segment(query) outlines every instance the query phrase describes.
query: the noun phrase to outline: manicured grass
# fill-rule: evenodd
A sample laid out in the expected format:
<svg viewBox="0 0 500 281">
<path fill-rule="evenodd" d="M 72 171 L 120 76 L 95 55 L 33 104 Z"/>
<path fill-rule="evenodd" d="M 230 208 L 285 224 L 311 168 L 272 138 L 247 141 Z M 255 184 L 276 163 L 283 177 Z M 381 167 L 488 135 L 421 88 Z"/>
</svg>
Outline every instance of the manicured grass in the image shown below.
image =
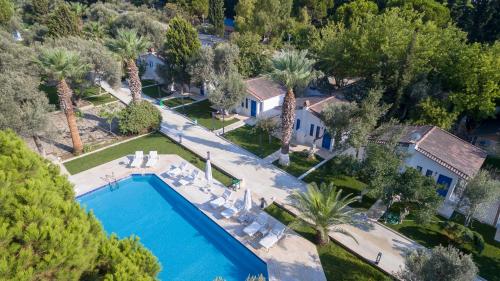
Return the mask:
<svg viewBox="0 0 500 281">
<path fill-rule="evenodd" d="M 201 158 L 177 144 L 168 138 L 158 133 L 154 133 L 137 139 L 120 144 L 98 152 L 64 163 L 66 168 L 70 174 L 75 174 L 124 156 L 134 154 L 134 151 L 141 150 L 146 154 L 155 149 L 160 154 L 176 154 L 204 171 L 205 165 L 205 161 Z M 231 178 L 214 167 L 213 172 L 214 178 L 218 180 L 226 186 L 231 184 Z"/>
<path fill-rule="evenodd" d="M 490 167 L 495 169 L 499 169 L 500 171 L 500 157 L 490 156 L 488 156 L 485 161 L 483 165 L 483 167 Z"/>
<path fill-rule="evenodd" d="M 101 89 L 101 94 L 99 94 L 99 86 L 93 86 L 88 88 L 83 89 L 82 94 L 80 89 L 73 89 L 75 95 L 79 95 L 84 100 L 91 102 L 95 106 L 118 100 L 105 91 Z M 50 104 L 54 104 L 59 109 L 59 99 L 57 94 L 57 90 L 55 86 L 48 86 L 47 84 L 43 84 L 38 88 L 46 93 Z"/>
<path fill-rule="evenodd" d="M 174 98 L 166 100 L 163 100 L 163 104 L 166 106 L 171 108 L 174 107 L 186 104 L 191 103 L 195 100 L 189 97 L 185 97 L 183 98 Z"/>
<path fill-rule="evenodd" d="M 305 182 L 310 183 L 314 182 L 318 184 L 323 183 L 329 184 L 332 183 L 336 185 L 337 187 L 342 189 L 345 194 L 352 193 L 355 195 L 360 195 L 362 191 L 366 188 L 366 184 L 360 181 L 353 177 L 342 175 L 338 175 L 334 172 L 337 168 L 332 160 L 330 160 L 308 175 L 303 179 Z M 356 208 L 368 209 L 376 202 L 376 198 L 370 195 L 364 195 L 361 202 L 356 202 L 350 205 Z"/>
<path fill-rule="evenodd" d="M 194 104 L 178 108 L 176 110 L 194 120 L 197 120 L 198 124 L 199 124 L 209 129 L 219 129 L 223 127 L 223 124 L 228 125 L 237 122 L 238 120 L 234 118 L 230 120 L 225 120 L 224 124 L 221 119 L 213 118 L 211 113 L 217 110 L 212 109 L 209 101 L 205 99 L 204 101 L 198 102 Z"/>
<path fill-rule="evenodd" d="M 500 242 L 494 241 L 495 232 L 495 228 L 491 226 L 474 221 L 472 225 L 471 229 L 480 233 L 483 237 L 485 241 L 485 247 L 481 255 L 468 246 L 464 248 L 464 245 L 453 245 L 460 248 L 464 251 L 473 255 L 473 259 L 479 269 L 479 275 L 489 281 L 496 281 L 500 280 L 500 275 L 497 274 L 500 272 Z M 445 234 L 442 229 L 445 218 L 438 216 L 434 216 L 432 222 L 427 225 L 417 224 L 412 218 L 411 214 L 400 224 L 393 225 L 391 224 L 385 224 L 389 227 L 405 235 L 426 247 L 431 248 L 440 244 L 445 246 L 453 243 Z M 450 220 L 463 224 L 463 216 L 455 212 Z"/>
<path fill-rule="evenodd" d="M 141 80 L 142 87 L 145 87 L 146 86 L 158 84 L 158 82 L 154 80 L 149 80 L 145 79 L 147 80 Z"/>
<path fill-rule="evenodd" d="M 286 167 L 279 165 L 279 161 L 277 159 L 273 164 L 279 167 L 289 173 L 297 177 L 303 174 L 319 163 L 324 159 L 317 155 L 316 155 L 314 159 L 308 159 L 308 151 L 303 151 L 299 152 L 294 152 L 290 153 L 290 164 Z"/>
<path fill-rule="evenodd" d="M 142 92 L 150 97 L 158 99 L 161 98 L 166 97 L 170 95 L 170 93 L 164 92 L 161 88 L 160 86 L 150 86 L 152 87 L 148 87 L 142 88 Z"/>
<path fill-rule="evenodd" d="M 327 280 L 332 281 L 360 281 L 391 280 L 391 278 L 381 271 L 367 263 L 351 253 L 335 242 L 331 241 L 327 246 L 317 246 L 317 248 L 320 258 Z M 270 215 L 287 225 L 295 219 L 292 215 L 278 206 L 273 204 L 266 208 L 266 210 Z M 306 227 L 292 227 L 300 235 L 314 243 L 314 233 L 313 229 Z"/>
<path fill-rule="evenodd" d="M 225 134 L 225 137 L 234 143 L 244 148 L 258 156 L 264 158 L 269 155 L 276 151 L 280 148 L 280 140 L 272 136 L 271 137 L 271 143 L 269 143 L 269 138 L 267 134 L 262 136 L 260 139 L 259 133 L 255 132 L 252 126 L 246 125 L 239 128 L 231 131 Z"/>
</svg>

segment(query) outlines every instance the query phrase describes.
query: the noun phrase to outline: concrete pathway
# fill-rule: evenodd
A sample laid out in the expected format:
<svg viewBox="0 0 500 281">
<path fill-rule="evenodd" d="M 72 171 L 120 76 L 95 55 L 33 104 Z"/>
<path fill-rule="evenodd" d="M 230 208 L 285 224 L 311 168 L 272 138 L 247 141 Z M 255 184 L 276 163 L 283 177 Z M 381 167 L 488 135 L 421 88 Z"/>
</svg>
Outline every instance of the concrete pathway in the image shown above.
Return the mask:
<svg viewBox="0 0 500 281">
<path fill-rule="evenodd" d="M 387 209 L 387 208 L 383 203 L 381 199 L 379 199 L 368 209 L 367 214 L 369 218 L 375 220 L 379 220 L 384 214 Z"/>
<path fill-rule="evenodd" d="M 163 118 L 162 127 L 162 132 L 175 140 L 179 139 L 179 133 L 182 132 L 183 138 L 182 145 L 204 158 L 207 151 L 211 151 L 211 159 L 214 164 L 237 178 L 243 179 L 244 186 L 250 187 L 257 196 L 265 198 L 268 202 L 275 201 L 291 211 L 296 212 L 290 203 L 288 196 L 292 190 L 299 190 L 304 191 L 306 188 L 305 183 L 279 169 L 265 160 L 261 159 L 241 148 L 221 138 L 203 127 L 194 125 L 190 120 L 173 111 L 163 109 L 162 114 Z M 406 253 L 420 246 L 416 243 L 372 220 L 367 219 L 365 224 L 354 226 L 343 226 L 359 240 L 360 244 L 356 244 L 351 238 L 341 234 L 331 234 L 334 238 L 348 248 L 369 261 L 374 261 L 380 251 L 383 255 L 382 260 L 377 266 L 388 273 L 396 272 L 403 267 Z"/>
<path fill-rule="evenodd" d="M 100 84 L 102 88 L 115 97 L 125 104 L 128 105 L 132 100 L 132 98 L 131 93 L 129 89 L 123 82 L 121 87 L 117 89 L 113 89 L 106 81 L 101 81 Z"/>
<path fill-rule="evenodd" d="M 269 281 L 327 281 L 315 246 L 292 230 L 287 230 L 285 236 L 273 247 L 268 251 L 259 246 L 258 239 L 252 239 L 246 236 L 242 231 L 245 226 L 236 220 L 222 218 L 218 210 L 211 208 L 207 202 L 221 195 L 226 188 L 215 179 L 209 191 L 203 190 L 203 182 L 181 186 L 177 183 L 180 178 L 169 178 L 165 172 L 172 164 L 178 166 L 185 160 L 176 155 L 160 155 L 156 167 L 148 168 L 143 166 L 139 168 L 130 168 L 129 164 L 133 155 L 129 155 L 109 162 L 69 177 L 75 185 L 75 191 L 78 196 L 96 189 L 109 183 L 110 178 L 119 180 L 134 173 L 155 173 L 172 188 L 188 200 L 212 220 L 223 228 L 255 254 L 267 263 Z M 254 216 L 259 210 L 259 198 L 254 195 L 252 201 Z M 243 198 L 245 189 L 241 189 L 236 192 L 235 198 Z M 280 223 L 269 215 L 268 219 L 272 224 Z M 193 170 L 197 168 L 188 163 L 188 169 Z"/>
</svg>

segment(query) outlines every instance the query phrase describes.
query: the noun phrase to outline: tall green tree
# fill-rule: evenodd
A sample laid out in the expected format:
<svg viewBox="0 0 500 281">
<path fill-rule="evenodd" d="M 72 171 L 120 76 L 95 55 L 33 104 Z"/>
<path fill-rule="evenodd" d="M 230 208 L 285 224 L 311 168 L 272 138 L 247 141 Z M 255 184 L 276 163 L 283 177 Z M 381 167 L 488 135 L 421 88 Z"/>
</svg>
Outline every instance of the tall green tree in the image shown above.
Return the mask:
<svg viewBox="0 0 500 281">
<path fill-rule="evenodd" d="M 423 15 L 422 19 L 425 21 L 432 21 L 439 26 L 444 26 L 450 22 L 451 18 L 449 9 L 444 5 L 434 0 L 388 0 L 385 8 L 400 7 L 406 9 L 411 9 L 417 11 Z"/>
<path fill-rule="evenodd" d="M 10 20 L 14 13 L 14 7 L 11 1 L 9 0 L 0 0 L 0 25 L 2 24 L 6 24 Z"/>
<path fill-rule="evenodd" d="M 43 69 L 46 75 L 57 81 L 57 91 L 60 104 L 60 108 L 64 111 L 67 121 L 73 145 L 73 153 L 79 155 L 83 150 L 83 144 L 81 140 L 72 101 L 73 91 L 69 86 L 67 81 L 68 79 L 80 77 L 85 72 L 88 67 L 88 65 L 82 62 L 78 54 L 61 48 L 53 49 L 42 49 L 38 59 L 38 63 Z"/>
<path fill-rule="evenodd" d="M 208 18 L 209 22 L 213 25 L 215 30 L 215 34 L 221 37 L 224 35 L 224 11 L 225 13 L 224 5 L 224 1 L 222 0 L 209 0 Z"/>
<path fill-rule="evenodd" d="M 316 23 L 322 23 L 324 19 L 328 16 L 328 12 L 333 8 L 335 4 L 333 0 L 300 0 L 294 5 L 307 8 L 308 12 L 308 13 L 311 17 L 312 21 Z"/>
<path fill-rule="evenodd" d="M 33 152 L 12 131 L 0 131 L 0 170 L 8 176 L 0 178 L 0 200 L 2 204 L 0 211 L 0 222 L 2 229 L 0 236 L 0 258 L 1 262 L 0 279 L 6 280 L 155 280 L 159 267 L 157 259 L 135 239 L 118 240 L 115 236 L 108 239 L 97 219 L 91 214 L 87 212 L 75 201 L 73 187 L 65 176 L 61 175 L 58 167 L 43 159 Z"/>
<path fill-rule="evenodd" d="M 50 16 L 47 21 L 48 32 L 49 36 L 54 37 L 60 37 L 75 36 L 80 35 L 81 31 L 80 19 L 73 10 L 72 11 L 68 4 L 62 3 L 57 6 L 55 10 Z"/>
<path fill-rule="evenodd" d="M 161 74 L 167 78 L 166 81 L 172 81 L 180 84 L 181 93 L 184 91 L 184 85 L 190 82 L 189 67 L 190 63 L 198 53 L 201 45 L 196 31 L 192 25 L 181 17 L 175 17 L 170 21 L 163 50 L 165 54 L 168 63 L 161 73 Z"/>
<path fill-rule="evenodd" d="M 325 106 L 325 107 L 321 114 L 321 119 L 325 125 L 329 134 L 331 134 L 334 140 L 334 149 L 341 149 L 345 147 L 345 145 L 342 141 L 343 136 L 347 135 L 350 128 L 351 123 L 357 111 L 357 106 L 353 103 L 349 103 L 331 103 Z M 318 136 L 318 138 L 324 136 Z"/>
<path fill-rule="evenodd" d="M 129 87 L 134 101 L 141 101 L 142 85 L 139 75 L 139 70 L 136 64 L 136 60 L 141 53 L 144 52 L 149 43 L 142 37 L 138 35 L 136 30 L 123 30 L 118 31 L 116 38 L 110 41 L 108 45 L 110 49 L 118 55 L 123 61 L 126 67 L 129 80 Z"/>
<path fill-rule="evenodd" d="M 374 15 L 378 13 L 378 7 L 376 3 L 372 1 L 368 0 L 357 0 L 349 2 L 340 5 L 336 11 L 334 17 L 337 22 L 342 22 L 346 27 L 350 27 L 352 22 L 356 20 L 365 20 L 367 15 Z"/>
<path fill-rule="evenodd" d="M 484 207 L 489 204 L 498 201 L 500 198 L 500 182 L 492 178 L 491 174 L 486 170 L 480 170 L 473 178 L 468 181 L 463 189 L 456 192 L 459 196 L 459 202 L 456 208 L 464 211 L 465 219 L 464 223 L 466 226 L 470 225 L 474 216 L 483 215 L 487 208 Z"/>
<path fill-rule="evenodd" d="M 306 192 L 294 191 L 291 196 L 293 206 L 300 211 L 297 223 L 312 227 L 316 233 L 316 240 L 319 245 L 326 245 L 330 242 L 329 232 L 338 232 L 349 236 L 357 242 L 356 238 L 338 225 L 342 224 L 348 224 L 353 222 L 352 216 L 357 213 L 357 210 L 348 206 L 356 201 L 360 198 L 349 193 L 343 197 L 342 190 L 338 190 L 333 184 L 327 185 L 323 183 L 319 186 L 315 183 L 311 183 L 308 187 Z"/>
<path fill-rule="evenodd" d="M 474 280 L 478 270 L 472 259 L 471 255 L 464 254 L 452 246 L 444 247 L 440 245 L 429 251 L 425 249 L 419 249 L 410 254 L 405 261 L 405 268 L 398 273 L 398 277 L 402 280 L 407 281 L 421 281 L 444 280 L 469 281 Z"/>
<path fill-rule="evenodd" d="M 272 69 L 269 75 L 271 79 L 286 87 L 287 91 L 285 95 L 282 107 L 281 120 L 282 137 L 281 140 L 282 144 L 279 162 L 281 166 L 288 166 L 290 161 L 289 156 L 289 148 L 293 130 L 293 126 L 295 121 L 295 106 L 296 106 L 294 90 L 298 87 L 306 87 L 317 75 L 313 68 L 315 61 L 311 59 L 307 58 L 307 51 L 283 50 L 272 58 Z"/>
<path fill-rule="evenodd" d="M 265 45 L 260 43 L 260 36 L 254 33 L 248 32 L 243 33 L 233 33 L 231 39 L 232 43 L 238 46 L 239 50 L 239 58 L 236 63 L 237 63 L 238 71 L 245 77 L 255 77 L 269 71 L 270 66 L 269 62 L 271 57 L 272 51 Z"/>
</svg>

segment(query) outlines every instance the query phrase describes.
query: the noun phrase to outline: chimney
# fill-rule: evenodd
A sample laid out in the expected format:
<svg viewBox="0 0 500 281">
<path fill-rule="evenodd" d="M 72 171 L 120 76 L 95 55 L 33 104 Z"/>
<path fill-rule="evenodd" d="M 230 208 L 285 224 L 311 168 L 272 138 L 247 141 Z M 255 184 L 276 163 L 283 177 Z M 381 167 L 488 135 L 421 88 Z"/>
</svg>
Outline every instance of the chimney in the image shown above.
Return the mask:
<svg viewBox="0 0 500 281">
<path fill-rule="evenodd" d="M 154 54 L 155 54 L 155 48 L 154 47 L 150 47 L 148 50 L 149 53 Z"/>
<path fill-rule="evenodd" d="M 307 110 L 309 108 L 310 104 L 309 100 L 305 100 L 303 106 L 304 109 Z"/>
</svg>

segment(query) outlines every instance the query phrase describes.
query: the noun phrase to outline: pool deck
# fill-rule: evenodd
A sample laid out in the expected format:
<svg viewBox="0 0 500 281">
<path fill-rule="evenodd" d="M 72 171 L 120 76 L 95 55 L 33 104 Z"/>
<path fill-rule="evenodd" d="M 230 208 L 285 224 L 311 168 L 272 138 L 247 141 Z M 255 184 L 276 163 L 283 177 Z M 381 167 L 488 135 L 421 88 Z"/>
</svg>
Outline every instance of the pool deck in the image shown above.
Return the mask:
<svg viewBox="0 0 500 281">
<path fill-rule="evenodd" d="M 268 251 L 258 246 L 258 239 L 248 239 L 242 232 L 244 225 L 235 220 L 228 220 L 221 217 L 218 211 L 211 208 L 208 203 L 212 199 L 221 195 L 226 187 L 215 180 L 209 192 L 202 191 L 201 186 L 191 185 L 180 186 L 176 179 L 169 178 L 165 173 L 172 164 L 178 165 L 185 160 L 176 155 L 160 155 L 159 160 L 153 168 L 128 168 L 132 156 L 123 157 L 74 175 L 68 177 L 75 186 L 75 192 L 77 196 L 82 195 L 109 183 L 105 176 L 112 175 L 117 180 L 127 177 L 132 174 L 155 173 L 165 182 L 202 211 L 216 223 L 223 228 L 255 254 L 267 263 L 268 275 L 268 280 L 275 281 L 297 281 L 301 280 L 316 281 L 327 281 L 315 245 L 289 229 L 284 237 L 273 247 Z M 254 210 L 258 211 L 258 196 L 254 193 L 252 197 Z M 234 199 L 242 199 L 244 194 L 244 187 L 236 192 Z M 188 163 L 188 168 L 192 170 L 197 168 Z M 279 224 L 275 219 L 269 216 L 269 220 Z"/>
</svg>

